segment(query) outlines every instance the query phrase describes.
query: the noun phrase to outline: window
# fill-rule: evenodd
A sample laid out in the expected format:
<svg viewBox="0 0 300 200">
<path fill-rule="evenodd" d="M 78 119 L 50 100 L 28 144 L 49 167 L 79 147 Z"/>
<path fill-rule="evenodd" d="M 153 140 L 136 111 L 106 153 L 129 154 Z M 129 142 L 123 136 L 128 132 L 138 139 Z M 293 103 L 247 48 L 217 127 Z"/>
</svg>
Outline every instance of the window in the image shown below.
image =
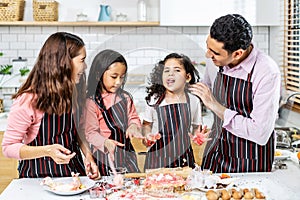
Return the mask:
<svg viewBox="0 0 300 200">
<path fill-rule="evenodd" d="M 300 0 L 285 0 L 282 5 L 283 11 L 283 38 L 284 36 L 283 45 L 283 62 L 282 68 L 284 85 L 285 89 L 288 94 L 292 94 L 296 93 L 298 95 L 294 95 L 291 99 L 295 102 L 293 108 L 300 112 L 300 11 L 299 6 Z"/>
</svg>

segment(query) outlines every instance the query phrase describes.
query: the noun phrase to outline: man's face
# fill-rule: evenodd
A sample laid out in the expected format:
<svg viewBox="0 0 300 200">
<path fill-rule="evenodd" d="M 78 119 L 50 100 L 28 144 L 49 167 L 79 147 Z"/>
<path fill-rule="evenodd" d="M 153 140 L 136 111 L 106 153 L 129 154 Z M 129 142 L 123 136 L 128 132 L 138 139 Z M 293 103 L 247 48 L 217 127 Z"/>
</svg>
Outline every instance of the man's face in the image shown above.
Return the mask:
<svg viewBox="0 0 300 200">
<path fill-rule="evenodd" d="M 207 46 L 206 56 L 207 58 L 211 58 L 215 65 L 218 66 L 223 66 L 230 65 L 233 61 L 234 60 L 231 53 L 230 55 L 223 47 L 224 44 L 222 42 L 218 42 L 218 41 L 210 37 L 210 35 L 209 35 L 206 40 Z"/>
</svg>

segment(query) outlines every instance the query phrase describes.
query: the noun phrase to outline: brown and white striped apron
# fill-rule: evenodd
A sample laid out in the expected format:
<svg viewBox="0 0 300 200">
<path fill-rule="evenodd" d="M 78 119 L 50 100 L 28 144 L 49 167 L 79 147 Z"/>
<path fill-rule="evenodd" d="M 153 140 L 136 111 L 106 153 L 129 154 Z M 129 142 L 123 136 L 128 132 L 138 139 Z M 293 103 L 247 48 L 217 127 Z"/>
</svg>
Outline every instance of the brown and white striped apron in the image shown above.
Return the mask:
<svg viewBox="0 0 300 200">
<path fill-rule="evenodd" d="M 49 114 L 45 113 L 41 122 L 40 126 L 39 131 L 36 138 L 32 142 L 27 145 L 32 146 L 42 146 L 56 144 L 60 144 L 71 151 L 76 153 L 75 157 L 70 160 L 69 164 L 56 164 L 52 158 L 48 157 L 44 157 L 33 159 L 27 160 L 23 160 L 19 161 L 19 165 L 18 169 L 20 178 L 27 177 L 25 178 L 31 177 L 33 178 L 50 176 L 51 177 L 60 177 L 71 176 L 71 172 L 80 173 L 80 175 L 85 175 L 85 169 L 83 161 L 77 140 L 77 131 L 75 126 L 73 114 L 71 112 L 59 116 L 55 114 Z"/>
<path fill-rule="evenodd" d="M 115 160 L 114 161 L 115 167 L 125 167 L 127 170 L 127 172 L 140 172 L 138 167 L 136 153 L 131 143 L 130 138 L 126 138 L 126 131 L 128 127 L 127 108 L 127 103 L 133 103 L 132 100 L 129 102 L 124 98 L 120 101 L 112 106 L 107 110 L 103 105 L 103 100 L 102 97 L 100 105 L 96 99 L 95 102 L 96 104 L 102 112 L 103 117 L 108 127 L 111 131 L 111 135 L 110 135 L 109 139 L 115 140 L 125 145 L 124 147 L 116 146 L 114 156 Z M 98 150 L 93 153 L 93 155 L 99 168 L 100 174 L 103 176 L 111 175 L 109 173 L 110 169 L 108 159 L 108 154 Z M 92 144 L 92 152 L 94 151 L 94 147 Z"/>
<path fill-rule="evenodd" d="M 144 169 L 148 169 L 170 167 L 170 168 L 177 167 L 181 167 L 188 166 L 193 167 L 195 166 L 195 162 L 190 139 L 189 135 L 188 135 L 191 124 L 191 115 L 189 98 L 186 94 L 188 103 L 180 103 L 167 105 L 163 106 L 159 106 L 160 102 L 155 105 L 158 117 L 158 124 L 159 132 L 162 136 L 148 151 L 146 155 L 145 165 Z"/>
<path fill-rule="evenodd" d="M 209 141 L 206 146 L 203 156 L 202 168 L 211 170 L 211 171 L 219 173 L 228 172 L 234 173 L 245 172 L 262 172 L 271 171 L 274 158 L 274 130 L 266 145 L 262 146 L 249 140 L 235 136 L 235 135 L 222 128 L 223 121 L 214 114 L 214 121 L 210 136 L 214 140 Z M 220 70 L 215 80 L 213 93 L 217 101 L 230 110 L 234 110 L 244 117 L 251 118 L 250 114 L 253 108 L 252 93 L 252 87 L 251 78 L 255 65 L 255 63 L 252 70 L 248 75 L 247 80 L 244 80 L 226 75 L 222 74 Z"/>
</svg>

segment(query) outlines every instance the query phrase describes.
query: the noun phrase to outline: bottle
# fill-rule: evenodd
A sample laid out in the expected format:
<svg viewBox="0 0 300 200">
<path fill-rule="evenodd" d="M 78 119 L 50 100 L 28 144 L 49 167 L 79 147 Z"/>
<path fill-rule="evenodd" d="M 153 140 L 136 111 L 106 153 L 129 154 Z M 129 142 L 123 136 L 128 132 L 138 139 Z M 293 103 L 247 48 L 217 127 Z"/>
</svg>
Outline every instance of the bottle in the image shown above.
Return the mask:
<svg viewBox="0 0 300 200">
<path fill-rule="evenodd" d="M 146 0 L 138 0 L 138 21 L 146 21 L 147 19 L 147 7 Z"/>
</svg>

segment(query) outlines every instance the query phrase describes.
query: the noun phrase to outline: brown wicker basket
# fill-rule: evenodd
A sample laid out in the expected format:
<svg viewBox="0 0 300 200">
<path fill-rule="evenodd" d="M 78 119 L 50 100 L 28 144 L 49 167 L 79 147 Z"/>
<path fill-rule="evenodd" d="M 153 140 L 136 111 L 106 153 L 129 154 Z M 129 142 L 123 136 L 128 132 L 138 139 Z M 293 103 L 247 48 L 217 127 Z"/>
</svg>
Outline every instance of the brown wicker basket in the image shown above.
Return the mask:
<svg viewBox="0 0 300 200">
<path fill-rule="evenodd" d="M 51 0 L 33 0 L 33 17 L 35 21 L 57 21 L 58 19 L 58 2 Z"/>
<path fill-rule="evenodd" d="M 0 0 L 0 21 L 22 21 L 23 19 L 24 13 L 25 1 L 23 0 Z"/>
</svg>

